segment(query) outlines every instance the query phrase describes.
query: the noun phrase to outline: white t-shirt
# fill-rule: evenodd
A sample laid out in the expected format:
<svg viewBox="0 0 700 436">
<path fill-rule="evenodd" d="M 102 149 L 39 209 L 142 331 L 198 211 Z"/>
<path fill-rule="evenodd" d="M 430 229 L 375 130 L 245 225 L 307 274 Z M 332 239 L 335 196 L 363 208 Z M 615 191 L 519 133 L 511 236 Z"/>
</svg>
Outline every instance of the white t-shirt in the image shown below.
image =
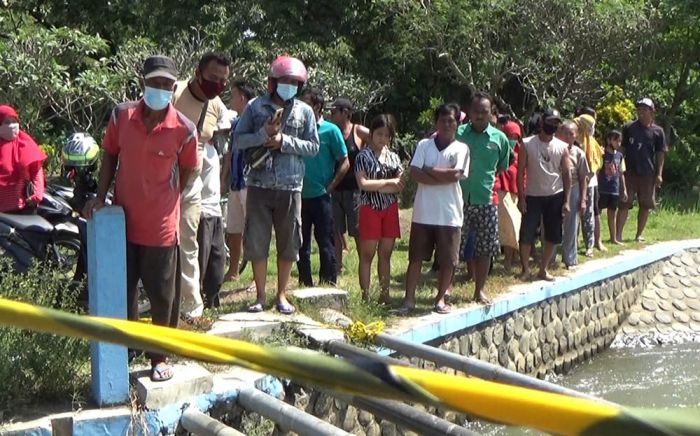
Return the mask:
<svg viewBox="0 0 700 436">
<path fill-rule="evenodd" d="M 436 185 L 431 185 L 419 183 L 414 201 L 412 222 L 424 224 L 457 227 L 461 227 L 463 223 L 463 200 L 461 188 L 459 181 L 453 183 Z M 463 170 L 463 179 L 468 176 L 470 162 L 468 145 L 455 140 L 440 152 L 437 147 L 433 138 L 429 138 L 420 141 L 417 146 L 410 166 L 416 167 L 420 169 L 424 167 L 441 168 L 455 168 Z"/>
<path fill-rule="evenodd" d="M 221 217 L 222 213 L 220 205 L 220 192 L 221 192 L 219 156 L 215 147 L 209 143 L 204 144 L 201 179 L 203 186 L 201 192 L 202 199 L 201 202 L 201 211 L 204 216 L 208 218 L 215 217 Z"/>
</svg>

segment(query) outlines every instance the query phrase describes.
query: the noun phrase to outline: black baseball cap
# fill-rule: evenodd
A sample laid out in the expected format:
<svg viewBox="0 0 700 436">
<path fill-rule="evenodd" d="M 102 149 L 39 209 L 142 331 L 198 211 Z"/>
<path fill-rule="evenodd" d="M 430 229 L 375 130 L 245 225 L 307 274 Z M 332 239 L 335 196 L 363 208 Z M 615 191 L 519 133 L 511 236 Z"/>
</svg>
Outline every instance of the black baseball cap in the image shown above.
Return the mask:
<svg viewBox="0 0 700 436">
<path fill-rule="evenodd" d="M 333 103 L 331 106 L 331 109 L 336 109 L 347 110 L 351 112 L 355 110 L 351 101 L 345 98 L 337 98 Z"/>
<path fill-rule="evenodd" d="M 553 119 L 561 122 L 562 121 L 561 116 L 559 111 L 553 108 L 547 108 L 542 112 L 541 119 L 544 121 L 551 119 Z"/>
<path fill-rule="evenodd" d="M 155 55 L 147 58 L 144 62 L 142 74 L 144 78 L 147 79 L 154 77 L 162 77 L 170 79 L 174 81 L 177 80 L 178 70 L 174 62 L 170 57 L 159 55 Z"/>
</svg>

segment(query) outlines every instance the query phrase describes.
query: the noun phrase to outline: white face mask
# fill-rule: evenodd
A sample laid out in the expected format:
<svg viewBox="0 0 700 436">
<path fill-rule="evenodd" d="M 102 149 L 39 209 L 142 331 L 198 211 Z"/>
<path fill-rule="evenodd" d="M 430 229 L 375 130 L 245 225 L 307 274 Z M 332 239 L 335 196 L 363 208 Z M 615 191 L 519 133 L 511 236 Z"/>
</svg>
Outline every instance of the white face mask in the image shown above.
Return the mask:
<svg viewBox="0 0 700 436">
<path fill-rule="evenodd" d="M 19 123 L 12 123 L 8 124 L 4 124 L 0 125 L 0 137 L 4 139 L 9 141 L 13 140 L 18 136 L 19 132 Z"/>
</svg>

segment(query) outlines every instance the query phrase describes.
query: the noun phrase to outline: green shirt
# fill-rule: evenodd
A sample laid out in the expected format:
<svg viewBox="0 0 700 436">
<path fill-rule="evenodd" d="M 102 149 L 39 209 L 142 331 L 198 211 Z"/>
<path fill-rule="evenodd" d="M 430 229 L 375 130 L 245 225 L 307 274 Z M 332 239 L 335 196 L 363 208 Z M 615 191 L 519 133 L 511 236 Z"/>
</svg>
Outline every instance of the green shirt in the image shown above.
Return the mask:
<svg viewBox="0 0 700 436">
<path fill-rule="evenodd" d="M 340 130 L 337 126 L 330 122 L 322 120 L 317 126 L 320 143 L 319 151 L 314 157 L 304 156 L 305 170 L 302 191 L 302 198 L 315 198 L 326 194 L 326 188 L 334 178 L 337 161 L 341 160 L 347 156 L 347 150 L 343 136 Z"/>
<path fill-rule="evenodd" d="M 509 142 L 505 134 L 489 124 L 482 133 L 473 132 L 471 123 L 459 127 L 456 135 L 456 139 L 467 144 L 470 150 L 470 165 L 469 176 L 465 179 L 460 180 L 463 198 L 466 205 L 482 205 L 493 204 L 493 189 L 497 172 L 504 171 L 509 167 L 509 161 L 511 152 Z"/>
</svg>

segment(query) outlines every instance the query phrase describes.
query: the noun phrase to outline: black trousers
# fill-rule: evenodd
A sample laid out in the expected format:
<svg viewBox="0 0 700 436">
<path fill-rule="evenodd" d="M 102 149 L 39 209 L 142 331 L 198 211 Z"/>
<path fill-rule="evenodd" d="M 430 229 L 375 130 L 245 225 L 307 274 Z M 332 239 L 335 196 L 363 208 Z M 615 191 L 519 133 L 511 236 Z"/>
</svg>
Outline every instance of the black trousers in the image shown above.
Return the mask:
<svg viewBox="0 0 700 436">
<path fill-rule="evenodd" d="M 219 294 L 224 279 L 226 263 L 226 258 L 223 222 L 221 217 L 205 217 L 203 214 L 200 219 L 197 236 L 199 248 L 200 283 L 204 299 L 205 307 L 217 307 L 220 305 Z"/>
<path fill-rule="evenodd" d="M 320 264 L 319 277 L 319 282 L 335 285 L 337 280 L 337 264 L 335 252 L 335 229 L 333 217 L 332 199 L 330 195 L 326 194 L 319 197 L 302 199 L 301 213 L 302 221 L 302 245 L 299 251 L 299 259 L 297 263 L 300 282 L 305 286 L 314 286 L 311 269 L 311 238 L 312 228 L 319 251 Z"/>
<path fill-rule="evenodd" d="M 127 242 L 126 258 L 127 276 L 127 308 L 129 320 L 139 320 L 138 303 L 138 290 L 137 286 L 140 278 L 151 305 L 151 315 L 153 324 L 168 327 L 177 328 L 179 319 L 180 291 L 180 272 L 179 249 L 178 245 L 166 247 L 148 247 Z M 165 360 L 165 356 L 155 353 L 147 353 L 153 364 Z"/>
</svg>

